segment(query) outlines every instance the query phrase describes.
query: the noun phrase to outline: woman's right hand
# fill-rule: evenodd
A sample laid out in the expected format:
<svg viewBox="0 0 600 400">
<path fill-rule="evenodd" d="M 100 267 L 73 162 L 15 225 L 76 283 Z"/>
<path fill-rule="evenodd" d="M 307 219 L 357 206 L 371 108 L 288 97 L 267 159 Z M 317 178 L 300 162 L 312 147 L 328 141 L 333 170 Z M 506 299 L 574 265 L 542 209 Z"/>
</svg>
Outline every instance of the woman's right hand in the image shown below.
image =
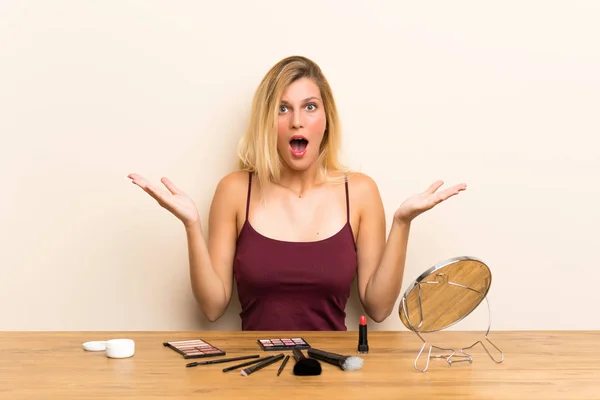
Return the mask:
<svg viewBox="0 0 600 400">
<path fill-rule="evenodd" d="M 151 184 L 144 178 L 138 174 L 133 173 L 127 176 L 135 184 L 141 188 L 156 200 L 161 206 L 169 211 L 182 221 L 185 226 L 190 226 L 199 221 L 199 215 L 195 204 L 190 197 L 178 188 L 167 178 L 162 178 L 161 181 L 168 190 L 168 191 Z"/>
</svg>

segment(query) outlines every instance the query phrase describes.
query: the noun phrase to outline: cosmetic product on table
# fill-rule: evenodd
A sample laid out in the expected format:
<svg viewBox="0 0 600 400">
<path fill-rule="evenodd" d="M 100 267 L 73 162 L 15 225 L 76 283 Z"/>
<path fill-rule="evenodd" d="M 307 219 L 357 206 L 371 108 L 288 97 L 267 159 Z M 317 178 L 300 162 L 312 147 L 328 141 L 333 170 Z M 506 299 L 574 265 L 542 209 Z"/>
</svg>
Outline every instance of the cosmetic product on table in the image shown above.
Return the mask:
<svg viewBox="0 0 600 400">
<path fill-rule="evenodd" d="M 365 315 L 360 317 L 359 327 L 358 352 L 361 353 L 368 353 L 369 351 L 368 339 L 367 332 L 367 326 L 366 319 Z"/>
<path fill-rule="evenodd" d="M 170 341 L 162 343 L 165 346 L 173 350 L 182 355 L 184 359 L 197 358 L 212 357 L 226 355 L 226 352 L 201 339 L 194 339 L 190 340 Z"/>
<path fill-rule="evenodd" d="M 252 366 L 242 370 L 241 373 L 242 376 L 248 376 L 255 372 L 260 370 L 265 367 L 278 361 L 285 357 L 284 356 L 284 355 L 285 354 L 281 353 L 276 356 L 272 356 L 267 359 L 260 362 Z"/>
<path fill-rule="evenodd" d="M 284 359 L 281 365 L 278 370 L 277 375 L 278 376 L 279 376 L 285 367 L 290 357 L 288 354 Z"/>
<path fill-rule="evenodd" d="M 222 363 L 251 359 L 255 359 L 261 357 L 258 355 L 251 355 L 247 356 L 244 356 L 228 358 L 217 359 L 205 361 L 194 362 L 186 364 L 186 367 L 194 367 L 200 365 L 206 365 Z"/>
<path fill-rule="evenodd" d="M 83 343 L 84 350 L 89 351 L 105 351 L 106 356 L 109 358 L 128 358 L 133 356 L 135 352 L 135 342 L 131 339 L 112 339 L 105 341 L 91 341 Z"/>
<path fill-rule="evenodd" d="M 282 351 L 291 350 L 295 348 L 304 349 L 310 348 L 310 345 L 302 338 L 297 337 L 295 338 L 284 338 L 262 339 L 258 339 L 257 341 L 261 348 L 265 351 Z"/>
<path fill-rule="evenodd" d="M 308 348 L 307 352 L 309 356 L 318 360 L 337 366 L 341 369 L 345 371 L 351 371 L 360 369 L 363 365 L 364 361 L 361 357 L 344 355 L 328 352 L 312 348 Z"/>
<path fill-rule="evenodd" d="M 294 348 L 293 351 L 293 355 L 296 362 L 294 366 L 293 371 L 294 375 L 301 376 L 313 376 L 320 375 L 322 371 L 321 363 L 316 359 L 310 358 L 305 357 L 300 349 Z"/>
<path fill-rule="evenodd" d="M 247 366 L 263 362 L 271 359 L 277 356 L 265 356 L 267 357 L 260 358 L 250 361 L 225 368 L 221 371 L 226 372 L 227 372 Z"/>
</svg>

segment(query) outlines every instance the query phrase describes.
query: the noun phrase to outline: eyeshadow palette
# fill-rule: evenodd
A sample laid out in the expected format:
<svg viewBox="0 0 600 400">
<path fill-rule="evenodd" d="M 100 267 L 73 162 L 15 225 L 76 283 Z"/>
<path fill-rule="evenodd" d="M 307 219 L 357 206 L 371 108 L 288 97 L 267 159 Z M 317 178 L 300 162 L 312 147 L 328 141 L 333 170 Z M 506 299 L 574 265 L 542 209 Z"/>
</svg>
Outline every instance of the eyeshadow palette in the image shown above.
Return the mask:
<svg viewBox="0 0 600 400">
<path fill-rule="evenodd" d="M 226 355 L 226 352 L 201 339 L 194 339 L 192 340 L 185 340 L 164 342 L 163 345 L 170 348 L 183 356 L 183 359 L 200 358 Z"/>
<path fill-rule="evenodd" d="M 302 338 L 276 338 L 274 339 L 261 339 L 257 340 L 258 343 L 264 351 L 272 351 L 291 350 L 295 348 L 302 349 L 307 349 L 311 346 Z"/>
</svg>

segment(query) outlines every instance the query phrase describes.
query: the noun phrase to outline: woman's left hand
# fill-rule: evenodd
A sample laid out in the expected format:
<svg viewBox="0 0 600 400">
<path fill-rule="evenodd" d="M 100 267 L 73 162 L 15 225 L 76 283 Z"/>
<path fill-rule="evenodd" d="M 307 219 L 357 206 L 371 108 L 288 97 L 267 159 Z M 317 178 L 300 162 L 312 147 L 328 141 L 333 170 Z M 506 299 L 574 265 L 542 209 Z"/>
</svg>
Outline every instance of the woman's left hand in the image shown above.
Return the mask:
<svg viewBox="0 0 600 400">
<path fill-rule="evenodd" d="M 442 186 L 444 182 L 440 180 L 435 182 L 424 192 L 412 196 L 405 200 L 394 214 L 394 218 L 400 222 L 409 222 L 422 213 L 432 208 L 436 205 L 457 194 L 461 191 L 466 190 L 466 184 L 459 184 L 438 192 L 438 189 Z"/>
</svg>

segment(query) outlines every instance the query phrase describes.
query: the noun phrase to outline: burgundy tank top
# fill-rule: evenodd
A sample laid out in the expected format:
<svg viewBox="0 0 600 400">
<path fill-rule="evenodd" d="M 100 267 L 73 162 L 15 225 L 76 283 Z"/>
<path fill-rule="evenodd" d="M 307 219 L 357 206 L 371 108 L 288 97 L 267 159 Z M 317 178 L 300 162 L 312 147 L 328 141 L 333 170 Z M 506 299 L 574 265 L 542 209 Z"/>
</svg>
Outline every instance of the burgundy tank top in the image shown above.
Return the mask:
<svg viewBox="0 0 600 400">
<path fill-rule="evenodd" d="M 345 309 L 357 268 L 357 253 L 349 216 L 348 182 L 345 183 L 347 222 L 337 234 L 323 240 L 308 242 L 290 242 L 273 239 L 263 236 L 252 227 L 248 220 L 252 179 L 250 173 L 248 190 L 245 221 L 238 238 L 233 268 L 241 307 L 240 313 L 242 330 L 321 331 L 333 330 L 345 331 Z"/>
</svg>

